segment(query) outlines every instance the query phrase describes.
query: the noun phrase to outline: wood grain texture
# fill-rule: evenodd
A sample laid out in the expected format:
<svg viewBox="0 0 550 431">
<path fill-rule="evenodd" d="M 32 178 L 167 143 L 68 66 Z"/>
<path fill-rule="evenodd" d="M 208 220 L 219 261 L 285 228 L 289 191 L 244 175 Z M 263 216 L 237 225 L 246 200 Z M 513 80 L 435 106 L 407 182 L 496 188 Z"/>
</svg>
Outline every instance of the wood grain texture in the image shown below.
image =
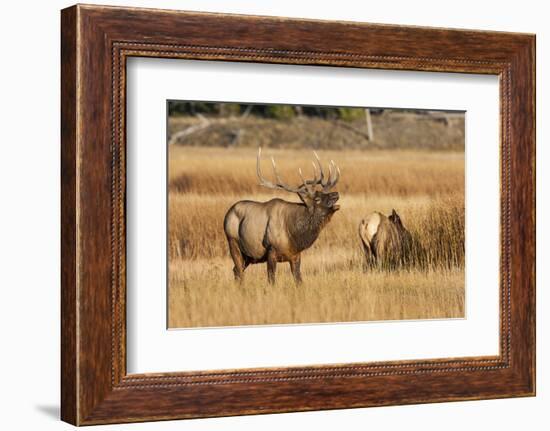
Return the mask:
<svg viewBox="0 0 550 431">
<path fill-rule="evenodd" d="M 75 425 L 355 407 L 533 395 L 535 390 L 535 236 L 534 51 L 535 39 L 532 35 L 320 21 L 93 6 L 75 6 L 62 12 L 62 419 Z M 280 368 L 126 375 L 125 339 L 125 179 L 125 141 L 126 59 L 130 56 L 141 56 L 211 60 L 495 74 L 501 77 L 501 308 L 501 347 L 499 357 L 442 358 L 433 360 Z"/>
<path fill-rule="evenodd" d="M 76 38 L 77 31 L 76 20 L 76 8 L 71 8 L 62 15 L 61 30 L 61 184 L 61 253 L 62 257 L 61 276 L 61 312 L 62 316 L 61 335 L 61 416 L 63 420 L 72 423 L 77 422 L 78 399 L 77 390 L 77 319 L 76 244 L 76 215 L 77 211 L 76 198 L 76 106 L 77 102 L 76 85 L 76 65 L 77 61 Z"/>
</svg>

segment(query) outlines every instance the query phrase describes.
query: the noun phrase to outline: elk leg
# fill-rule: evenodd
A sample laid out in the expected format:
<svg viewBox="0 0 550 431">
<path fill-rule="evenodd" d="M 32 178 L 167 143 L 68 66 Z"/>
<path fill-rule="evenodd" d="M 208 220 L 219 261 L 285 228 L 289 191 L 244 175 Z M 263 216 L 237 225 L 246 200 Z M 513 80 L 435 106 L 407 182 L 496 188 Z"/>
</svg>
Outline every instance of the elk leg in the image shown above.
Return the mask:
<svg viewBox="0 0 550 431">
<path fill-rule="evenodd" d="M 229 239 L 228 241 L 230 253 L 234 263 L 234 267 L 233 270 L 236 281 L 242 281 L 242 280 L 246 266 L 248 266 L 240 250 L 238 243 L 235 239 Z"/>
<path fill-rule="evenodd" d="M 294 278 L 296 284 L 298 285 L 302 284 L 302 280 L 300 268 L 301 262 L 301 257 L 298 255 L 293 259 L 289 261 L 290 266 L 292 274 Z"/>
<path fill-rule="evenodd" d="M 374 267 L 376 257 L 375 256 L 374 252 L 371 248 L 371 244 L 369 243 L 365 243 L 363 240 L 361 243 L 364 256 L 363 263 L 363 272 L 367 272 Z"/>
<path fill-rule="evenodd" d="M 275 276 L 277 261 L 277 256 L 275 250 L 271 249 L 269 249 L 267 256 L 267 270 L 268 280 L 270 284 L 275 284 Z"/>
</svg>

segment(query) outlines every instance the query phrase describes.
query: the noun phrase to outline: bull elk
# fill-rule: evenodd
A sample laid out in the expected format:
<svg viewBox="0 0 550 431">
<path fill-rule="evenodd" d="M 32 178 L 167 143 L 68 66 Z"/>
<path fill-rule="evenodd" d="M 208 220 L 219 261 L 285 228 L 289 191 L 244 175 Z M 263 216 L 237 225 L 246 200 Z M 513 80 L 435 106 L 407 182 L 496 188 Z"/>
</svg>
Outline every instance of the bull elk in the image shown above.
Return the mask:
<svg viewBox="0 0 550 431">
<path fill-rule="evenodd" d="M 394 268 L 405 263 L 412 244 L 412 236 L 404 226 L 397 212 L 393 209 L 391 215 L 387 217 L 379 212 L 373 212 L 367 218 L 362 220 L 359 225 L 359 234 L 365 256 L 365 269 L 371 266 L 376 265 L 388 268 Z"/>
<path fill-rule="evenodd" d="M 313 179 L 305 180 L 299 168 L 299 173 L 302 183 L 297 186 L 291 186 L 283 182 L 278 172 L 274 158 L 271 159 L 275 183 L 263 178 L 261 170 L 261 148 L 258 148 L 256 171 L 260 186 L 276 190 L 281 190 L 297 194 L 302 203 L 290 202 L 277 198 L 264 202 L 245 200 L 235 203 L 226 213 L 224 221 L 224 230 L 227 238 L 230 254 L 234 263 L 234 275 L 236 280 L 242 280 L 244 272 L 248 265 L 267 262 L 268 280 L 272 285 L 275 281 L 276 262 L 288 262 L 296 284 L 300 284 L 302 280 L 300 270 L 301 252 L 311 247 L 324 227 L 339 208 L 336 203 L 339 198 L 338 192 L 331 192 L 340 178 L 340 170 L 332 160 L 329 165 L 328 179 L 325 177 L 319 157 L 314 151 L 315 162 L 312 162 L 314 175 Z"/>
</svg>

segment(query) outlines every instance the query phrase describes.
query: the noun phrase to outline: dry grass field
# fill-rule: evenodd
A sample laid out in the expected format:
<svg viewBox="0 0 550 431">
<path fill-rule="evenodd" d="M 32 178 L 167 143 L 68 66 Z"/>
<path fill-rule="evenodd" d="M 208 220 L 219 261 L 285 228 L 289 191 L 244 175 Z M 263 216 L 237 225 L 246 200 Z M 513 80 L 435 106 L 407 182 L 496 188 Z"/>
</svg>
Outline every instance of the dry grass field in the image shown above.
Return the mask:
<svg viewBox="0 0 550 431">
<path fill-rule="evenodd" d="M 169 327 L 188 327 L 333 322 L 464 317 L 464 151 L 406 150 L 319 150 L 319 156 L 326 163 L 333 158 L 341 169 L 341 179 L 337 188 L 340 193 L 341 210 L 337 212 L 312 247 L 302 253 L 303 286 L 295 287 L 287 263 L 277 265 L 277 284 L 268 286 L 265 264 L 252 265 L 246 270 L 244 284 L 233 283 L 233 272 L 223 228 L 223 216 L 233 203 L 242 199 L 265 201 L 276 196 L 298 202 L 298 197 L 289 193 L 277 193 L 257 185 L 255 148 L 194 147 L 173 145 L 169 149 Z M 374 270 L 364 271 L 362 252 L 358 235 L 358 223 L 371 211 L 391 212 L 394 207 L 413 236 L 414 244 L 407 268 L 392 271 Z M 274 156 L 285 179 L 299 182 L 297 168 L 311 166 L 311 150 L 265 149 L 266 156 Z M 271 171 L 266 160 L 265 175 Z"/>
</svg>

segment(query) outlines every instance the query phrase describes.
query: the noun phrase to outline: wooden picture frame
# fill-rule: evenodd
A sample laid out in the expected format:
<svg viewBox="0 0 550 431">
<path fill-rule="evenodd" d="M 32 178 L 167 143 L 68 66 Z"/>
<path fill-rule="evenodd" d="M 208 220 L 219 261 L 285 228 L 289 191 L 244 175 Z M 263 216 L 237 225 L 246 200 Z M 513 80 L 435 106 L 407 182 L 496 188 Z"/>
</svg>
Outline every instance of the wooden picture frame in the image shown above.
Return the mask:
<svg viewBox="0 0 550 431">
<path fill-rule="evenodd" d="M 61 418 L 76 425 L 298 411 L 526 396 L 535 395 L 535 35 L 263 17 L 78 5 L 63 10 L 61 32 L 62 64 L 62 145 L 61 149 L 62 233 Z M 500 354 L 496 356 L 276 368 L 146 374 L 126 374 L 125 268 L 125 64 L 130 56 L 387 69 L 491 74 L 500 76 L 501 190 Z"/>
</svg>

